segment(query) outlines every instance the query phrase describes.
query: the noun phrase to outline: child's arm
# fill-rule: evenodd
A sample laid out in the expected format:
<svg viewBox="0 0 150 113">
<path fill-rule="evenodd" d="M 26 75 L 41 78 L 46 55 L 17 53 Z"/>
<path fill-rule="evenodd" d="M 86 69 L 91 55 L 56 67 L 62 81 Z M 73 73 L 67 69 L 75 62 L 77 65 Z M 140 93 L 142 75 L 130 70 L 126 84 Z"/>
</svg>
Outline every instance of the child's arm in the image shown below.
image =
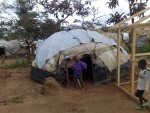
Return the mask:
<svg viewBox="0 0 150 113">
<path fill-rule="evenodd" d="M 145 76 L 145 91 L 148 91 L 149 90 L 150 78 L 150 71 L 146 71 Z"/>
<path fill-rule="evenodd" d="M 83 62 L 81 62 L 82 68 L 85 69 L 87 68 L 87 64 Z"/>
</svg>

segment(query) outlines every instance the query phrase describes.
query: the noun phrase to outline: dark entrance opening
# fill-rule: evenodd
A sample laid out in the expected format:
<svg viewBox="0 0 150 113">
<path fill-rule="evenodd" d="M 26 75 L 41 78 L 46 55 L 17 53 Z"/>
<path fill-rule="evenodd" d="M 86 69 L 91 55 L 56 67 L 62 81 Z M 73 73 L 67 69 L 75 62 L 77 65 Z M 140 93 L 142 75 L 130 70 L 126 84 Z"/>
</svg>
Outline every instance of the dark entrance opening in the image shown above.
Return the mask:
<svg viewBox="0 0 150 113">
<path fill-rule="evenodd" d="M 92 63 L 91 56 L 88 54 L 84 54 L 82 58 L 80 60 L 87 64 L 87 69 L 84 69 L 82 73 L 83 81 L 86 82 L 93 82 L 93 76 L 92 67 Z M 68 73 L 70 77 L 69 79 L 72 81 L 73 80 L 72 76 L 73 78 L 73 71 L 74 73 L 73 69 L 69 68 L 68 69 Z"/>
<path fill-rule="evenodd" d="M 81 57 L 81 61 L 85 62 L 87 65 L 87 69 L 83 70 L 83 81 L 89 82 L 93 82 L 93 76 L 92 67 L 92 63 L 91 56 L 88 54 L 84 54 L 82 58 Z"/>
<path fill-rule="evenodd" d="M 106 67 L 102 67 L 97 64 L 93 64 L 91 56 L 88 54 L 84 54 L 82 58 L 80 60 L 86 63 L 87 65 L 87 69 L 84 69 L 82 73 L 83 81 L 86 82 L 90 82 L 96 84 L 100 84 L 108 82 L 107 77 L 107 71 Z M 69 78 L 72 82 L 73 79 L 73 75 L 72 77 L 73 73 L 73 69 L 69 68 L 68 67 L 68 72 L 70 76 Z"/>
</svg>

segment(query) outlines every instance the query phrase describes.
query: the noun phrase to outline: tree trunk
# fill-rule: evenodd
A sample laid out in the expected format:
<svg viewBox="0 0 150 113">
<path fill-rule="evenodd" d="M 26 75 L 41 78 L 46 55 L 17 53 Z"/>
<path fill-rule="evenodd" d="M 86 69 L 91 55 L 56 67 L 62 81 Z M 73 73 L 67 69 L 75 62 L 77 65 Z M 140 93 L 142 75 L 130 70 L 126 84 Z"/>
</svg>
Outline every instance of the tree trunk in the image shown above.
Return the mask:
<svg viewBox="0 0 150 113">
<path fill-rule="evenodd" d="M 30 49 L 30 45 L 28 45 L 26 46 L 27 52 L 27 56 L 28 62 L 31 62 L 31 54 Z"/>
</svg>

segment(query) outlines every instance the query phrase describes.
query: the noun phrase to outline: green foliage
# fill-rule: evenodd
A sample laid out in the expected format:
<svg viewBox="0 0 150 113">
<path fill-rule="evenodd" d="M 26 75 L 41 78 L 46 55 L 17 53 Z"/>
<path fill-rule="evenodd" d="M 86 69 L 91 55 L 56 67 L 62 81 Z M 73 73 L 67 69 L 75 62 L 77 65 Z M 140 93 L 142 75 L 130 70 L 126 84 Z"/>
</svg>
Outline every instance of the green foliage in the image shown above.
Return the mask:
<svg viewBox="0 0 150 113">
<path fill-rule="evenodd" d="M 0 12 L 4 12 L 5 11 L 7 13 L 6 9 L 15 9 L 16 12 L 14 13 L 18 16 L 15 18 L 13 18 L 7 19 L 0 14 L 0 38 L 5 39 L 16 39 L 23 40 L 25 39 L 27 45 L 29 46 L 32 42 L 38 38 L 42 39 L 43 37 L 44 39 L 48 37 L 52 34 L 58 31 L 60 31 L 60 24 L 59 24 L 53 20 L 45 13 L 34 11 L 32 10 L 35 8 L 35 4 L 31 4 L 27 2 L 29 1 L 23 0 L 16 0 L 13 5 L 2 5 L 2 4 L 6 3 L 4 2 L 1 4 Z"/>
<path fill-rule="evenodd" d="M 16 62 L 13 63 L 9 65 L 1 66 L 0 68 L 3 69 L 10 69 L 21 68 L 29 66 L 30 63 L 26 61 L 23 59 L 16 58 Z"/>
<path fill-rule="evenodd" d="M 54 16 L 57 22 L 58 24 L 59 22 L 59 24 L 64 22 L 64 20 L 65 22 L 67 18 L 74 15 L 75 14 L 79 16 L 80 15 L 85 16 L 89 15 L 89 8 L 90 10 L 89 5 L 90 7 L 91 3 L 90 1 L 74 0 L 50 0 L 52 1 L 45 0 L 41 1 L 43 0 L 37 1 L 39 0 L 35 0 L 38 4 L 42 5 L 45 9 L 45 13 L 43 13 L 49 15 L 49 14 Z M 32 0 L 33 2 L 34 5 L 34 0 Z"/>
<path fill-rule="evenodd" d="M 107 32 L 108 32 L 108 27 L 104 26 L 102 26 L 101 29 L 102 31 Z"/>
<path fill-rule="evenodd" d="M 38 12 L 33 12 L 34 5 L 30 4 L 27 3 L 27 1 L 21 0 L 17 0 L 17 6 L 16 10 L 17 8 L 16 14 L 17 14 L 19 19 L 17 20 L 15 33 L 24 39 L 25 39 L 27 45 L 29 46 L 32 42 L 38 38 L 43 39 L 41 38 L 46 38 L 55 32 L 60 31 L 60 24 L 58 24 L 51 19 L 48 18 L 48 16 L 43 14 L 43 17 L 40 16 Z"/>
<path fill-rule="evenodd" d="M 0 38 L 4 39 L 8 39 L 9 35 L 11 32 L 13 24 L 13 21 L 9 20 L 6 21 L 2 20 L 4 21 L 0 21 Z"/>
<path fill-rule="evenodd" d="M 124 20 L 124 19 L 128 19 L 127 18 L 126 14 L 125 16 L 124 13 L 120 14 L 116 11 L 115 14 L 110 14 L 111 17 L 106 21 L 107 24 L 111 24 L 112 23 L 116 24 Z"/>
<path fill-rule="evenodd" d="M 47 38 L 48 37 L 54 33 L 60 31 L 60 24 L 57 23 L 50 19 L 46 19 L 44 22 L 40 22 L 40 37 L 38 38 Z"/>
<path fill-rule="evenodd" d="M 76 19 L 75 18 L 74 23 L 78 23 L 82 25 L 80 26 L 84 28 L 93 27 L 101 27 L 102 26 L 101 19 L 103 16 L 100 16 L 100 12 L 98 8 L 92 7 L 93 8 L 89 8 L 89 10 L 87 14 L 84 14 L 84 13 L 80 15 L 78 15 L 79 18 L 79 16 L 82 18 L 80 19 Z M 87 19 L 89 16 L 90 14 L 91 19 L 89 20 Z"/>
<path fill-rule="evenodd" d="M 111 9 L 116 8 L 118 5 L 119 7 L 119 1 L 117 0 L 109 0 L 109 2 L 105 3 L 109 5 L 107 6 Z"/>
<path fill-rule="evenodd" d="M 34 38 L 38 37 L 39 31 L 38 25 L 38 21 L 35 18 L 39 15 L 36 13 L 32 12 L 33 6 L 31 10 L 30 10 L 29 6 L 30 8 L 29 4 L 28 6 L 24 0 L 17 0 L 16 14 L 17 14 L 19 19 L 16 22 L 16 24 L 15 33 L 20 35 L 20 37 L 22 37 L 26 39 L 27 44 L 31 43 L 30 42 L 29 40 L 34 40 Z"/>
<path fill-rule="evenodd" d="M 136 53 L 143 53 L 150 52 L 150 45 L 148 44 L 146 44 L 140 47 L 136 47 Z M 122 46 L 130 55 L 130 51 L 128 47 L 124 44 Z"/>
<path fill-rule="evenodd" d="M 144 45 L 140 47 L 136 48 L 136 53 L 143 53 L 150 52 L 150 45 L 149 44 L 145 44 L 147 45 Z"/>
<path fill-rule="evenodd" d="M 126 53 L 130 53 L 130 51 L 128 47 L 124 44 L 122 47 L 128 52 Z"/>
<path fill-rule="evenodd" d="M 147 7 L 147 4 L 149 0 L 125 0 L 128 2 L 129 6 L 129 12 L 130 10 L 129 14 L 126 14 L 129 15 L 131 16 L 144 9 Z M 121 20 L 126 18 L 125 16 L 126 16 L 125 14 L 124 16 L 122 14 L 116 14 L 118 15 L 114 14 L 111 14 L 111 17 L 108 21 L 109 25 L 111 21 L 112 22 L 115 23 L 115 24 L 119 22 L 119 20 L 121 21 L 123 21 Z M 108 8 L 112 9 L 117 8 L 115 7 L 120 5 L 118 4 L 122 1 L 120 0 L 121 1 L 117 0 L 109 0 L 109 2 L 107 2 L 108 6 Z M 139 16 L 142 17 L 144 16 L 144 13 L 143 13 Z M 117 19 L 120 17 L 122 17 L 123 16 L 123 17 L 122 19 L 120 20 L 121 19 Z M 132 19 L 132 23 L 134 23 L 134 19 Z"/>
<path fill-rule="evenodd" d="M 10 98 L 11 102 L 18 103 L 22 103 L 23 101 L 23 99 L 19 96 L 13 96 Z"/>
</svg>

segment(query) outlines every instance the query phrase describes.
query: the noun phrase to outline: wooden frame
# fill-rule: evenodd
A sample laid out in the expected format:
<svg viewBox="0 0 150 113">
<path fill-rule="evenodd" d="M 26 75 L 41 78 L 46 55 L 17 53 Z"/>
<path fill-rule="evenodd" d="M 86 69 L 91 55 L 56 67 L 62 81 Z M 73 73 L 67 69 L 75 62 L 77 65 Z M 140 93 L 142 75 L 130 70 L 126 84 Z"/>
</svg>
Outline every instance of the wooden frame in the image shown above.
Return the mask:
<svg viewBox="0 0 150 113">
<path fill-rule="evenodd" d="M 135 89 L 135 81 L 136 83 L 135 79 L 134 74 L 135 76 L 135 64 L 136 60 L 135 57 L 138 56 L 150 56 L 150 53 L 136 54 L 135 55 L 136 49 L 135 51 L 136 46 L 136 42 L 137 30 L 141 29 L 140 28 L 144 29 L 147 28 L 149 29 L 145 31 L 148 32 L 150 31 L 150 22 L 146 23 L 140 23 L 144 21 L 145 21 L 145 20 L 150 18 L 150 14 L 146 16 L 138 21 L 132 24 L 127 26 L 123 26 L 122 24 L 124 24 L 126 22 L 139 15 L 146 11 L 150 10 L 150 7 L 149 7 L 145 9 L 132 16 L 121 22 L 109 28 L 110 31 L 115 31 L 117 34 L 117 82 L 116 86 L 123 91 L 128 95 L 133 98 L 133 99 L 137 101 L 137 99 L 134 95 Z M 130 72 L 130 81 L 126 83 L 120 83 L 120 46 L 121 32 L 125 30 L 131 30 L 132 36 L 132 38 L 131 52 L 130 59 L 131 63 Z M 123 85 L 124 84 L 130 84 L 130 91 L 129 91 L 122 87 Z M 148 39 L 150 35 L 150 33 L 147 33 Z M 150 106 L 149 107 L 150 109 Z"/>
<path fill-rule="evenodd" d="M 111 27 L 110 29 L 119 27 L 121 25 L 135 17 L 149 10 L 150 8 L 150 7 L 147 8 L 137 13 L 126 19 L 121 22 L 120 22 L 117 24 Z M 144 20 L 143 19 L 143 21 L 144 21 Z"/>
</svg>

